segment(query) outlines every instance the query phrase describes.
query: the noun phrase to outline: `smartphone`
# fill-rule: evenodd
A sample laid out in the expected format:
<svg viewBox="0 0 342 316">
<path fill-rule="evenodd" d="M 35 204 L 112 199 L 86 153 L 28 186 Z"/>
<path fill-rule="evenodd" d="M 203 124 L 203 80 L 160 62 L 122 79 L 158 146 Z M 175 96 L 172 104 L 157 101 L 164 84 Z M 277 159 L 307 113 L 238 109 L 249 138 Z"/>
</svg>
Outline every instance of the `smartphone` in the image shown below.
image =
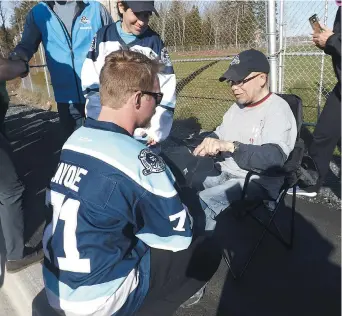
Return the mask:
<svg viewBox="0 0 342 316">
<path fill-rule="evenodd" d="M 314 32 L 315 33 L 317 33 L 322 32 L 322 28 L 321 28 L 319 23 L 319 19 L 317 15 L 318 14 L 316 14 L 312 15 L 309 19 L 309 21 Z"/>
</svg>

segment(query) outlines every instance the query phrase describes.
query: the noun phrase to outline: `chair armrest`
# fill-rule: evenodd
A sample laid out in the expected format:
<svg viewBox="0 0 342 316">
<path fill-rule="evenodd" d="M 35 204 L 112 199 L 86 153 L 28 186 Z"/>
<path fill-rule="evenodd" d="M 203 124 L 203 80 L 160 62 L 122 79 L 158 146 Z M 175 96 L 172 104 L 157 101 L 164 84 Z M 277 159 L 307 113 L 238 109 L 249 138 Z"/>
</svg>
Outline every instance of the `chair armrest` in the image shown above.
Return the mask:
<svg viewBox="0 0 342 316">
<path fill-rule="evenodd" d="M 300 168 L 304 153 L 304 141 L 299 138 L 296 142 L 293 150 L 290 154 L 285 164 L 281 167 L 272 167 L 267 170 L 263 171 L 256 170 L 252 170 L 247 173 L 244 184 L 241 200 L 245 198 L 246 193 L 249 182 L 252 175 L 255 175 L 271 177 L 290 177 Z"/>
<path fill-rule="evenodd" d="M 255 170 L 249 171 L 248 172 L 245 179 L 242 193 L 241 198 L 241 200 L 244 200 L 247 190 L 249 182 L 250 184 L 250 179 L 253 175 L 266 176 L 271 177 L 275 177 L 286 176 L 287 174 L 288 173 L 281 172 L 281 168 L 279 166 L 279 170 L 265 171 L 259 171 Z"/>
</svg>

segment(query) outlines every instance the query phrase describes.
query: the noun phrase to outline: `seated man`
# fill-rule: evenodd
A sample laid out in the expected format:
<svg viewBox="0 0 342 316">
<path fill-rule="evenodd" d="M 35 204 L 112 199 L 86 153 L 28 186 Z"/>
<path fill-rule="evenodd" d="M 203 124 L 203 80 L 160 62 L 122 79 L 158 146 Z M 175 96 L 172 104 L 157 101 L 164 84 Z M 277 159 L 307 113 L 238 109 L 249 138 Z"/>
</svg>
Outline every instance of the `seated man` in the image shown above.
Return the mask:
<svg viewBox="0 0 342 316">
<path fill-rule="evenodd" d="M 192 219 L 179 197 L 174 186 L 174 177 L 162 159 L 132 137 L 134 129 L 147 127 L 162 97 L 158 79 L 159 63 L 137 52 L 125 51 L 116 51 L 107 56 L 100 75 L 100 95 L 102 107 L 98 120 L 87 119 L 84 126 L 73 133 L 63 147 L 59 164 L 51 183 L 47 198 L 53 208 L 53 219 L 44 232 L 43 242 L 45 257 L 43 272 L 47 296 L 51 306 L 67 315 L 117 316 L 124 315 L 172 315 L 181 304 L 195 293 L 194 299 L 199 298 L 203 292 L 203 287 L 216 270 L 217 265 L 208 271 L 205 260 L 213 260 L 205 251 L 207 241 L 199 238 L 192 242 Z"/>
<path fill-rule="evenodd" d="M 245 178 L 249 170 L 255 170 L 264 171 L 284 164 L 295 145 L 297 131 L 295 118 L 288 103 L 280 97 L 270 92 L 268 86 L 268 74 L 270 69 L 268 61 L 265 55 L 259 51 L 253 49 L 242 52 L 233 59 L 228 69 L 219 80 L 229 82 L 236 101 L 225 114 L 222 123 L 211 136 L 206 138 L 194 151 L 194 156 L 216 155 L 221 153 L 225 160 L 219 163 L 220 175 L 206 178 L 203 184 L 205 189 L 199 193 L 201 203 L 205 213 L 205 231 L 212 231 L 216 224 L 215 217 L 230 205 L 232 201 L 240 199 Z M 283 178 L 261 177 L 256 176 L 251 178 L 251 183 L 249 184 L 246 198 L 259 197 L 265 199 L 272 199 L 276 198 L 283 183 Z"/>
</svg>

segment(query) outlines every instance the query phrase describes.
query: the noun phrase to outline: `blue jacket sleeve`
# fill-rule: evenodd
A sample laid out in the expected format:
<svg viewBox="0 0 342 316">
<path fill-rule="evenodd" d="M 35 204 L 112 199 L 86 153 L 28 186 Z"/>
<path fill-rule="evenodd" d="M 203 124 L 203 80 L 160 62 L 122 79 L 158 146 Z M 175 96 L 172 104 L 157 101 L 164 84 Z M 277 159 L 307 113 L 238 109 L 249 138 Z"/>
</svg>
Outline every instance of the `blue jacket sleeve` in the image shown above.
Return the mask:
<svg viewBox="0 0 342 316">
<path fill-rule="evenodd" d="M 41 41 L 41 33 L 34 21 L 33 11 L 31 10 L 27 15 L 21 40 L 15 48 L 13 52 L 15 52 L 22 60 L 29 61 L 37 50 Z"/>
<path fill-rule="evenodd" d="M 113 20 L 110 14 L 106 8 L 105 7 L 105 6 L 101 4 L 100 12 L 101 14 L 102 26 L 108 25 L 114 22 L 113 21 Z"/>
</svg>

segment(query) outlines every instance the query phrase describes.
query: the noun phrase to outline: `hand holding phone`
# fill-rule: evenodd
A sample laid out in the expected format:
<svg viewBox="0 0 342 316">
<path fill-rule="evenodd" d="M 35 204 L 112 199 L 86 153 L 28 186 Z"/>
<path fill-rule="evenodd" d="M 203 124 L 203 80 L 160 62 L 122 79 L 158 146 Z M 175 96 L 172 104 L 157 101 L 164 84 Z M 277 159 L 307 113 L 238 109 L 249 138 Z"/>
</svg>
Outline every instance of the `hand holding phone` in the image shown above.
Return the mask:
<svg viewBox="0 0 342 316">
<path fill-rule="evenodd" d="M 318 14 L 313 14 L 315 15 L 312 15 L 309 19 L 310 24 L 315 34 L 316 33 L 321 33 L 323 30 L 320 25 L 318 16 L 316 15 Z"/>
</svg>

